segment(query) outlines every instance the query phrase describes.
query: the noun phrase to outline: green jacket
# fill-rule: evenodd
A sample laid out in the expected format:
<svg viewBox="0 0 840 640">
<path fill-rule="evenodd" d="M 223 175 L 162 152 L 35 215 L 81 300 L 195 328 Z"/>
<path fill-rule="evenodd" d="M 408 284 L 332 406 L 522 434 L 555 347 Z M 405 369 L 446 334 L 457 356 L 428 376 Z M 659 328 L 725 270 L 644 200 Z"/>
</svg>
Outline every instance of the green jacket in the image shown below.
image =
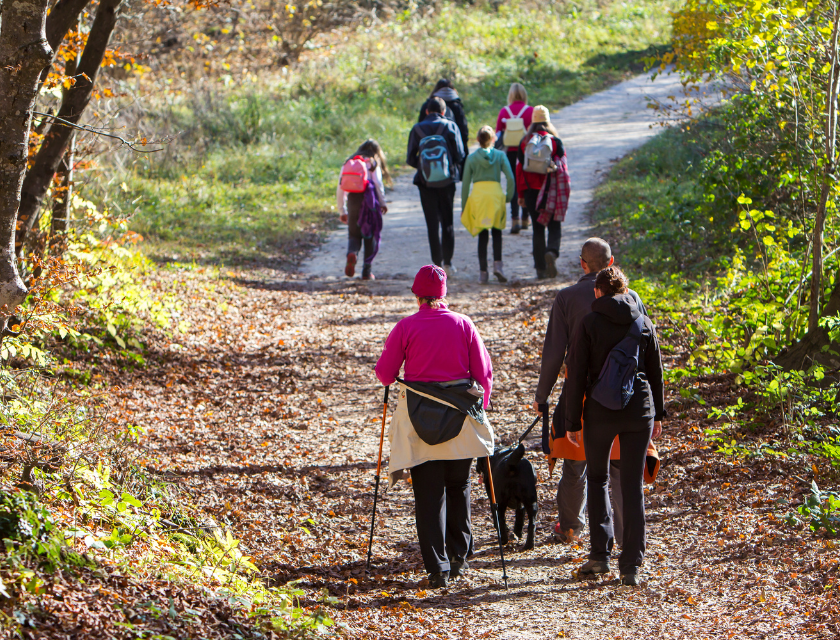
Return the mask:
<svg viewBox="0 0 840 640">
<path fill-rule="evenodd" d="M 463 174 L 461 199 L 462 209 L 466 206 L 471 187 L 473 182 L 490 181 L 501 182 L 501 173 L 504 172 L 506 179 L 506 201 L 511 202 L 515 191 L 515 180 L 507 157 L 504 152 L 491 148 L 480 148 L 468 156 L 465 165 Z"/>
</svg>

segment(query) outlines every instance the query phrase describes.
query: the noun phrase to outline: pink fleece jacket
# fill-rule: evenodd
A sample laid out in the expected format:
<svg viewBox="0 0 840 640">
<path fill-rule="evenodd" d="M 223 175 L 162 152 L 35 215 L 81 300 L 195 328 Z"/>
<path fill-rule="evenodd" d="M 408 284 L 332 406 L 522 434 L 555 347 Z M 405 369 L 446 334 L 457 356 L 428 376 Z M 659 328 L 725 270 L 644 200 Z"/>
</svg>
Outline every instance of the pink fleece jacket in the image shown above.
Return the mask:
<svg viewBox="0 0 840 640">
<path fill-rule="evenodd" d="M 445 307 L 433 309 L 424 303 L 418 312 L 399 321 L 386 339 L 384 350 L 375 367 L 375 372 L 382 385 L 393 384 L 404 362 L 404 380 L 418 382 L 443 382 L 471 378 L 481 384 L 485 390 L 483 407 L 487 408 L 492 388 L 492 367 L 490 357 L 473 323 L 467 316 L 453 312 Z"/>
</svg>

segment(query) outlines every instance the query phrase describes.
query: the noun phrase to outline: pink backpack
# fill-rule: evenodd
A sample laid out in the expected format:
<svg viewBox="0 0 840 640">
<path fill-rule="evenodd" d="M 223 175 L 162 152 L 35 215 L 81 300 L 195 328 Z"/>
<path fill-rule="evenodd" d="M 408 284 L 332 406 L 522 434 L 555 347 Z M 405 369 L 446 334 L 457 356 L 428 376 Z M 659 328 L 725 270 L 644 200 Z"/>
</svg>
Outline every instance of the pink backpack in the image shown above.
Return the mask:
<svg viewBox="0 0 840 640">
<path fill-rule="evenodd" d="M 345 162 L 341 170 L 340 183 L 340 188 L 347 193 L 362 193 L 366 190 L 369 180 L 367 164 L 365 158 L 361 156 L 355 156 Z"/>
</svg>

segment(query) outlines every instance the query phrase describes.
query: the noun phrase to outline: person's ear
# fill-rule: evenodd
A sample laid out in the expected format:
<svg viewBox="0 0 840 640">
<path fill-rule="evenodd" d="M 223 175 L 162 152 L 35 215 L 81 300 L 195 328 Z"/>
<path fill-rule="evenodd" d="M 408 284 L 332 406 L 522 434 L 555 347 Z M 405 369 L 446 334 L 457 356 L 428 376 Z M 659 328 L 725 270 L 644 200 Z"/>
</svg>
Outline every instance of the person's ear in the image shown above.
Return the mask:
<svg viewBox="0 0 840 640">
<path fill-rule="evenodd" d="M 588 266 L 585 261 L 581 258 L 580 259 L 580 265 L 582 269 L 586 270 L 588 267 Z"/>
<path fill-rule="evenodd" d="M 611 256 L 609 262 L 607 266 L 612 266 L 614 262 L 614 256 Z"/>
</svg>

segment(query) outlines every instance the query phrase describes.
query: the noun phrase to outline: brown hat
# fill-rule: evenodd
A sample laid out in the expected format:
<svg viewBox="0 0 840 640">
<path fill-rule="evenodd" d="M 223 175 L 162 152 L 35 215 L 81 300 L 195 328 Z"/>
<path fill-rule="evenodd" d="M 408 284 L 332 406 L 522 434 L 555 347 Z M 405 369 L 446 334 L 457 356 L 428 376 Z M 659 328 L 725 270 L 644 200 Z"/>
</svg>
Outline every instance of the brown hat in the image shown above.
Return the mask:
<svg viewBox="0 0 840 640">
<path fill-rule="evenodd" d="M 549 110 L 543 105 L 533 107 L 532 123 L 550 123 L 550 117 Z"/>
</svg>

